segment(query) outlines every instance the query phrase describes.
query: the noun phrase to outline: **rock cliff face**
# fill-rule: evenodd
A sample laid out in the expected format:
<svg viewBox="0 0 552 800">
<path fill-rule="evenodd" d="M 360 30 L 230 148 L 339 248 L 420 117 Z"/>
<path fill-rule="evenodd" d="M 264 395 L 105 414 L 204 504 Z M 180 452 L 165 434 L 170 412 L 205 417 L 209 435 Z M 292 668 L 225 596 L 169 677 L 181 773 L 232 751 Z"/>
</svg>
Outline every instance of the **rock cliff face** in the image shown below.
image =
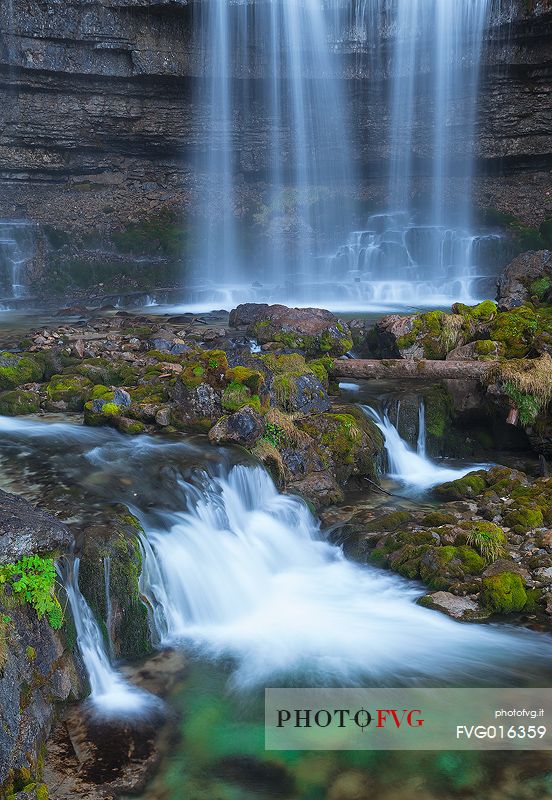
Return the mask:
<svg viewBox="0 0 552 800">
<path fill-rule="evenodd" d="M 29 792 L 40 784 L 45 743 L 60 705 L 82 694 L 82 666 L 73 653 L 75 630 L 67 615 L 62 626 L 61 607 L 55 598 L 47 612 L 45 600 L 55 596 L 59 587 L 52 582 L 51 593 L 38 600 L 33 593 L 45 591 L 37 576 L 46 581 L 45 572 L 39 572 L 45 563 L 38 558 L 38 554 L 54 556 L 69 550 L 73 543 L 73 537 L 69 530 L 53 516 L 33 506 L 25 500 L 2 491 L 0 495 L 0 622 L 0 796 L 11 796 L 27 788 Z M 21 580 L 27 582 L 30 599 L 20 589 Z M 53 608 L 58 608 L 60 617 L 57 621 L 50 615 Z M 29 557 L 34 558 L 39 564 L 29 563 Z M 53 577 L 53 563 L 48 561 Z"/>
<path fill-rule="evenodd" d="M 205 110 L 197 100 L 197 86 L 208 64 L 198 39 L 192 35 L 193 15 L 199 3 L 175 0 L 10 0 L 0 10 L 0 216 L 28 218 L 69 231 L 112 230 L 162 210 L 188 207 L 200 177 L 194 170 L 195 157 L 204 145 Z M 552 212 L 552 194 L 546 191 L 552 159 L 552 12 L 548 2 L 530 3 L 519 0 L 511 24 L 497 15 L 487 35 L 486 64 L 477 123 L 477 176 L 474 189 L 478 204 L 514 213 L 533 226 Z M 385 115 L 374 99 L 373 83 L 385 83 L 384 75 L 365 73 L 354 53 L 343 62 L 343 78 L 353 98 L 359 133 L 355 158 L 361 182 L 350 191 L 376 200 L 383 195 L 386 152 Z M 252 197 L 267 179 L 264 147 L 269 119 L 261 101 L 236 146 L 235 163 L 244 180 L 244 192 Z M 424 144 L 431 138 L 421 129 L 415 145 L 421 191 L 424 183 Z M 462 108 L 457 113 L 458 147 L 461 147 Z M 459 189 L 451 184 L 451 197 Z"/>
</svg>

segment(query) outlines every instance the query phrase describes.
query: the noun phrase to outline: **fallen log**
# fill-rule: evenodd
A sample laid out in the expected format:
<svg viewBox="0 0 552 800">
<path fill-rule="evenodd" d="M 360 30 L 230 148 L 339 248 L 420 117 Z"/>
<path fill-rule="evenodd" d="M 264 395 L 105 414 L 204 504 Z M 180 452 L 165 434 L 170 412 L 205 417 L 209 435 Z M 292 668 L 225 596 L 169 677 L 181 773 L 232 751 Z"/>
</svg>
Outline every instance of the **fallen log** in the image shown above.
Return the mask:
<svg viewBox="0 0 552 800">
<path fill-rule="evenodd" d="M 479 379 L 491 368 L 492 363 L 473 360 L 466 361 L 440 360 L 380 359 L 340 359 L 333 362 L 332 378 L 381 379 Z"/>
</svg>

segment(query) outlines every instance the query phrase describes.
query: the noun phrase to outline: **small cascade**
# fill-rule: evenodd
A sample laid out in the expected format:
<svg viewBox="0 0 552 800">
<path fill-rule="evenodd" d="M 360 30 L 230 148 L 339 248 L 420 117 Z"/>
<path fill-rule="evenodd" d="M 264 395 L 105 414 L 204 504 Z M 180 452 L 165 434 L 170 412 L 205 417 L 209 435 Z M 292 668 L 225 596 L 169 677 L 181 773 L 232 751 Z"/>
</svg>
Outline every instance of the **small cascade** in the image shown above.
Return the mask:
<svg viewBox="0 0 552 800">
<path fill-rule="evenodd" d="M 335 255 L 320 262 L 320 280 L 328 282 L 348 282 L 355 286 L 359 299 L 372 305 L 407 306 L 431 306 L 450 304 L 451 300 L 473 303 L 481 299 L 491 284 L 504 248 L 502 237 L 495 233 L 476 233 L 444 225 L 418 223 L 406 212 L 371 215 L 365 229 L 351 233 L 347 244 L 340 247 Z"/>
<path fill-rule="evenodd" d="M 36 249 L 36 225 L 23 221 L 0 220 L 0 296 L 15 299 L 23 297 L 26 293 L 25 278 L 25 269 L 35 255 Z"/>
<path fill-rule="evenodd" d="M 279 494 L 267 474 L 262 468 L 239 465 L 213 476 L 203 472 L 188 482 L 178 481 L 186 510 L 141 516 L 144 525 L 142 591 L 148 599 L 160 644 L 182 646 L 207 658 L 232 659 L 236 668 L 232 678 L 237 688 L 266 685 L 275 680 L 304 679 L 311 685 L 356 684 L 367 680 L 380 681 L 475 679 L 484 677 L 492 662 L 491 681 L 505 675 L 517 658 L 526 658 L 532 639 L 526 632 L 500 631 L 488 627 L 464 626 L 416 605 L 419 588 L 394 575 L 347 561 L 340 549 L 323 541 L 317 522 L 300 499 Z"/>
<path fill-rule="evenodd" d="M 76 558 L 68 567 L 66 576 L 62 575 L 77 632 L 77 643 L 88 675 L 91 691 L 89 700 L 94 710 L 101 714 L 114 716 L 134 714 L 140 714 L 159 702 L 156 698 L 128 684 L 121 675 L 111 665 L 99 626 L 89 606 L 81 592 L 78 583 L 80 559 Z"/>
<path fill-rule="evenodd" d="M 19 481 L 24 467 L 39 488 L 47 465 L 49 483 L 82 487 L 83 505 L 97 497 L 102 504 L 126 503 L 143 526 L 141 592 L 146 599 L 158 646 L 180 646 L 193 653 L 230 664 L 235 687 L 278 685 L 380 685 L 447 684 L 472 685 L 525 682 L 540 674 L 542 661 L 549 661 L 550 639 L 528 631 L 496 626 L 463 625 L 415 603 L 424 588 L 392 573 L 346 560 L 341 549 L 327 542 L 315 517 L 299 498 L 279 493 L 263 467 L 234 463 L 233 459 L 186 442 L 147 437 L 127 438 L 113 430 L 0 417 L 0 427 Z M 90 677 L 92 709 L 108 715 L 149 714 L 155 699 L 129 685 L 111 664 L 99 626 L 78 587 L 79 560 L 65 566 L 64 579 L 77 630 L 78 645 Z M 423 469 L 424 459 L 412 452 L 417 461 L 412 471 Z"/>
<path fill-rule="evenodd" d="M 370 406 L 362 405 L 363 412 L 372 419 L 384 435 L 386 452 L 388 459 L 390 477 L 403 485 L 409 490 L 415 492 L 424 491 L 438 484 L 458 479 L 469 472 L 482 466 L 473 465 L 461 468 L 442 467 L 436 464 L 425 455 L 425 415 L 423 403 L 420 404 L 420 432 L 418 436 L 417 451 L 412 448 L 401 437 L 396 427 L 391 422 L 387 413 L 380 414 Z"/>
<path fill-rule="evenodd" d="M 425 402 L 424 398 L 422 397 L 419 404 L 419 422 L 417 444 L 417 454 L 424 459 L 426 455 L 426 425 Z"/>
</svg>

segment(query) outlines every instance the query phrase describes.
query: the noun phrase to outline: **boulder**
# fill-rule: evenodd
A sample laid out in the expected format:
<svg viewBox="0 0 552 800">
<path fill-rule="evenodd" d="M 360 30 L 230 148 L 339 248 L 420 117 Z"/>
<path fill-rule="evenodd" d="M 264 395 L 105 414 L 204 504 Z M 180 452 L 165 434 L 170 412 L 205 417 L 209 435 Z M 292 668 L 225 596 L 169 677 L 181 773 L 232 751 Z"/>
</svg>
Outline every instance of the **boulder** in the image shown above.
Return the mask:
<svg viewBox="0 0 552 800">
<path fill-rule="evenodd" d="M 229 326 L 235 328 L 247 327 L 263 318 L 270 306 L 265 303 L 260 304 L 254 303 L 241 304 L 230 312 L 229 322 Z"/>
<path fill-rule="evenodd" d="M 148 611 L 142 599 L 139 582 L 142 566 L 140 535 L 143 531 L 138 520 L 130 514 L 126 507 L 121 506 L 113 509 L 106 519 L 88 526 L 81 545 L 79 575 L 79 587 L 97 619 L 108 634 L 113 654 L 117 658 L 142 658 L 152 651 L 151 637 L 148 624 Z"/>
<path fill-rule="evenodd" d="M 448 352 L 466 342 L 466 320 L 462 314 L 446 314 L 441 311 L 432 311 L 424 314 L 416 314 L 403 316 L 396 314 L 385 316 L 376 324 L 374 332 L 378 354 L 384 358 L 424 359 L 444 359 Z"/>
<path fill-rule="evenodd" d="M 290 482 L 287 488 L 288 492 L 299 495 L 311 504 L 317 511 L 323 508 L 343 501 L 344 496 L 343 492 L 332 475 L 327 471 L 311 472 L 302 479 Z"/>
<path fill-rule="evenodd" d="M 504 353 L 504 345 L 500 342 L 489 340 L 478 340 L 455 348 L 447 354 L 446 359 L 448 361 L 498 360 Z"/>
<path fill-rule="evenodd" d="M 316 375 L 307 373 L 302 375 L 284 374 L 275 377 L 272 388 L 272 395 L 276 404 L 289 413 L 319 413 L 330 410 L 331 404 L 326 390 Z"/>
<path fill-rule="evenodd" d="M 289 308 L 283 305 L 247 304 L 231 312 L 231 324 L 244 324 L 247 319 L 247 334 L 262 344 L 275 343 L 284 349 L 299 350 L 310 356 L 324 355 L 341 356 L 350 351 L 353 345 L 352 335 L 347 324 L 327 310 L 315 308 Z"/>
<path fill-rule="evenodd" d="M 237 444 L 247 448 L 252 448 L 262 436 L 266 427 L 264 417 L 249 406 L 245 406 L 238 411 L 230 415 L 222 417 L 209 432 L 209 439 L 214 444 Z"/>
<path fill-rule="evenodd" d="M 184 429 L 207 430 L 219 419 L 222 413 L 221 392 L 206 383 L 202 383 L 194 387 L 189 387 L 183 382 L 177 381 L 171 393 L 176 404 L 171 415 L 173 425 Z"/>
<path fill-rule="evenodd" d="M 505 269 L 498 281 L 498 287 L 497 302 L 501 310 L 507 310 L 521 306 L 530 301 L 535 296 L 540 300 L 550 299 L 552 295 L 552 251 L 547 250 L 525 252 L 516 257 Z"/>
<path fill-rule="evenodd" d="M 17 562 L 26 555 L 41 555 L 56 552 L 66 552 L 70 550 L 73 544 L 73 536 L 67 527 L 60 522 L 57 518 L 38 508 L 22 498 L 0 490 L 0 565 Z"/>
<path fill-rule="evenodd" d="M 439 591 L 425 596 L 420 600 L 420 604 L 428 608 L 440 611 L 457 620 L 472 620 L 486 616 L 481 610 L 476 602 L 466 597 L 461 597 L 445 591 Z"/>
</svg>

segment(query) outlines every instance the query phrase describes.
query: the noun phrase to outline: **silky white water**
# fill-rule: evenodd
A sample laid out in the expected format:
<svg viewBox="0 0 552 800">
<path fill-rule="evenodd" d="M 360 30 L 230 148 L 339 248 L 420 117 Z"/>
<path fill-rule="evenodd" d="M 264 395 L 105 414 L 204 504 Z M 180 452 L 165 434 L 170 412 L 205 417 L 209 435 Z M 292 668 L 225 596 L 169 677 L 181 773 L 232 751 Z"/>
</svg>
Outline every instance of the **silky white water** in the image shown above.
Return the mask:
<svg viewBox="0 0 552 800">
<path fill-rule="evenodd" d="M 65 587 L 77 633 L 77 644 L 87 672 L 90 684 L 90 694 L 89 701 L 94 711 L 103 715 L 116 716 L 134 714 L 141 714 L 155 706 L 158 702 L 154 697 L 126 682 L 122 676 L 111 665 L 99 626 L 88 604 L 80 591 L 78 583 L 80 559 L 76 558 L 68 568 L 68 575 L 64 577 Z"/>
<path fill-rule="evenodd" d="M 474 171 L 474 137 L 485 27 L 492 9 L 489 0 L 212 0 L 194 5 L 194 33 L 201 54 L 195 90 L 195 107 L 204 120 L 205 134 L 193 149 L 198 182 L 195 198 L 200 232 L 194 270 L 199 290 L 214 305 L 227 290 L 239 302 L 259 300 L 293 304 L 338 303 L 340 308 L 370 308 L 449 305 L 451 301 L 477 302 L 493 284 L 488 275 L 497 270 L 497 236 L 474 228 L 471 211 L 471 184 Z M 359 216 L 357 199 L 368 180 L 387 186 L 365 222 L 346 238 Z M 366 148 L 378 166 L 375 175 L 363 175 Z M 377 109 L 384 122 L 370 120 L 370 108 Z M 257 195 L 252 195 L 248 184 L 255 183 Z"/>
<path fill-rule="evenodd" d="M 230 665 L 233 684 L 239 687 L 295 682 L 306 685 L 423 683 L 427 684 L 525 683 L 536 680 L 552 650 L 549 637 L 503 626 L 463 625 L 415 604 L 424 588 L 385 571 L 347 561 L 340 549 L 326 542 L 315 518 L 301 499 L 279 493 L 264 469 L 251 463 L 232 466 L 232 454 L 186 441 L 170 441 L 148 437 L 131 439 L 111 430 L 0 418 L 0 429 L 9 458 L 0 460 L 0 467 L 32 487 L 69 484 L 83 489 L 79 505 L 125 503 L 141 520 L 144 528 L 141 588 L 151 610 L 151 625 L 160 646 L 182 646 L 189 652 Z M 78 562 L 74 573 L 65 580 L 78 634 L 78 644 L 90 676 L 93 707 L 103 713 L 148 713 L 151 700 L 127 684 L 110 663 L 100 629 L 78 587 Z"/>
<path fill-rule="evenodd" d="M 242 687 L 293 679 L 307 680 L 309 684 L 381 682 L 392 686 L 394 682 L 488 680 L 494 682 L 514 677 L 519 660 L 546 648 L 551 643 L 524 631 L 462 625 L 414 604 L 421 591 L 417 586 L 389 573 L 348 562 L 339 549 L 323 541 L 319 526 L 302 500 L 279 494 L 263 468 L 238 466 L 213 478 L 204 473 L 194 483 L 180 484 L 188 505 L 186 510 L 164 514 L 156 526 L 146 520 L 142 590 L 154 608 L 155 625 L 161 644 L 185 646 L 208 658 L 232 658 L 235 665 L 233 682 Z"/>
<path fill-rule="evenodd" d="M 380 414 L 372 408 L 365 405 L 360 406 L 363 410 L 376 424 L 384 436 L 385 446 L 389 467 L 389 477 L 403 485 L 406 489 L 416 492 L 423 491 L 442 483 L 455 480 L 478 468 L 485 468 L 485 465 L 473 465 L 455 468 L 439 466 L 425 454 L 425 414 L 422 400 L 420 408 L 418 444 L 416 452 L 406 441 L 402 439 L 397 429 L 390 420 L 387 413 Z"/>
</svg>

